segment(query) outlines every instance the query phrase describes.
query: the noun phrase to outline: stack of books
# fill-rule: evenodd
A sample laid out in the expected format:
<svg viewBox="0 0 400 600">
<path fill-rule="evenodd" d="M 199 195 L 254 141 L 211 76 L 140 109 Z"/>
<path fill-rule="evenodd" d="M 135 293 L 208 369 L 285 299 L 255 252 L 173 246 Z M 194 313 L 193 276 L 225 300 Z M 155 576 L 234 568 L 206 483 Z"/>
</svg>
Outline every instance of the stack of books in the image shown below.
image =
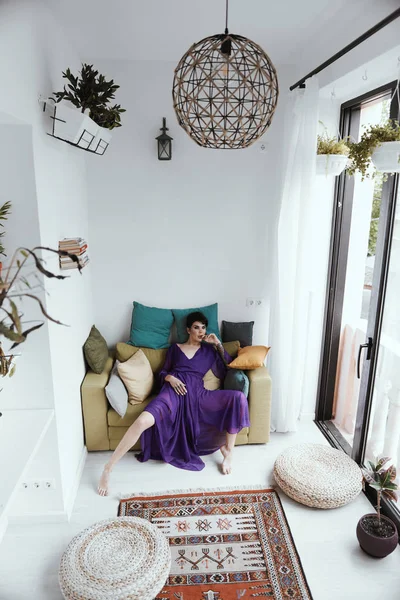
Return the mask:
<svg viewBox="0 0 400 600">
<path fill-rule="evenodd" d="M 87 251 L 88 246 L 86 241 L 80 237 L 74 238 L 65 238 L 61 241 L 59 241 L 59 249 L 75 255 L 79 258 L 79 262 L 82 268 L 86 266 L 89 261 L 89 257 Z M 77 263 L 73 261 L 70 257 L 66 256 L 60 256 L 60 267 L 62 270 L 67 269 L 71 269 L 78 268 Z"/>
</svg>

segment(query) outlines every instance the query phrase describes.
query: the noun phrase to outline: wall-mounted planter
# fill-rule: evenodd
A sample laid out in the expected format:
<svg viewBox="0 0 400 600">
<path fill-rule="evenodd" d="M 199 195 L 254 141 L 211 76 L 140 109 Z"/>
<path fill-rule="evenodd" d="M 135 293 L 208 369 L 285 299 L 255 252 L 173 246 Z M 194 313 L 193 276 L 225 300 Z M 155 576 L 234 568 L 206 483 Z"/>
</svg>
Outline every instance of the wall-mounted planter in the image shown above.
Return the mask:
<svg viewBox="0 0 400 600">
<path fill-rule="evenodd" d="M 100 155 L 104 154 L 112 138 L 112 131 L 109 129 L 99 126 L 98 125 L 98 130 L 90 145 L 89 149 Z"/>
<path fill-rule="evenodd" d="M 90 146 L 97 134 L 99 127 L 90 117 L 68 103 L 62 102 L 54 104 L 53 115 L 53 124 L 52 135 L 58 138 L 85 149 L 89 149 Z"/>
<path fill-rule="evenodd" d="M 316 156 L 316 175 L 337 176 L 341 174 L 346 167 L 348 162 L 348 158 L 346 155 L 328 154 L 320 154 Z"/>
<path fill-rule="evenodd" d="M 400 172 L 400 141 L 393 141 L 391 142 L 385 142 L 374 151 L 372 155 L 372 161 L 378 172 L 389 173 Z"/>
</svg>

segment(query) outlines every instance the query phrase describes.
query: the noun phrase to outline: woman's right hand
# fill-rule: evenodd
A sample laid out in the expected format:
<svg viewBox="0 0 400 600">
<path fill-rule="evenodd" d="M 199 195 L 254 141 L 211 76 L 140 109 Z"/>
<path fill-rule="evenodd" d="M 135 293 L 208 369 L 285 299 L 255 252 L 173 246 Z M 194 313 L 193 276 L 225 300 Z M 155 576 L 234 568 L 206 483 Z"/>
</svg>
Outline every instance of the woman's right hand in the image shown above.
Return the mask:
<svg viewBox="0 0 400 600">
<path fill-rule="evenodd" d="M 166 379 L 171 386 L 178 395 L 184 395 L 188 392 L 187 391 L 185 384 L 177 378 L 171 375 L 169 375 Z"/>
</svg>

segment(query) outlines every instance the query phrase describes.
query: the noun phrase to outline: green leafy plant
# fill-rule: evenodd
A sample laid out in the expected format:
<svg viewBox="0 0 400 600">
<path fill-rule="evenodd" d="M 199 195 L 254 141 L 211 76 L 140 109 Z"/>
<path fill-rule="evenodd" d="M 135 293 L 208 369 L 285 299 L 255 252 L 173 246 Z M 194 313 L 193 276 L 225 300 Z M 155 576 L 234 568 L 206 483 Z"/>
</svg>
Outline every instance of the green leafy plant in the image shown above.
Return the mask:
<svg viewBox="0 0 400 600">
<path fill-rule="evenodd" d="M 398 486 L 395 482 L 396 476 L 396 469 L 394 465 L 384 469 L 384 467 L 390 459 L 389 457 L 381 457 L 375 464 L 371 461 L 368 461 L 370 468 L 362 468 L 363 480 L 364 484 L 367 483 L 377 492 L 377 512 L 379 528 L 381 525 L 381 499 L 382 495 L 387 498 L 397 502 L 397 492 Z"/>
<path fill-rule="evenodd" d="M 329 155 L 333 154 L 338 155 L 343 155 L 347 156 L 349 153 L 349 148 L 348 144 L 345 139 L 339 139 L 339 140 L 335 137 L 330 137 L 325 130 L 325 133 L 317 136 L 317 155 Z"/>
<path fill-rule="evenodd" d="M 30 249 L 21 247 L 16 250 L 9 265 L 4 270 L 0 282 L 0 308 L 2 315 L 0 319 L 0 335 L 12 342 L 10 351 L 26 341 L 29 334 L 43 326 L 45 321 L 38 322 L 25 328 L 23 320 L 23 315 L 17 306 L 17 302 L 25 298 L 32 300 L 38 304 L 42 313 L 48 320 L 60 325 L 64 324 L 47 314 L 43 303 L 37 294 L 38 287 L 42 287 L 37 276 L 37 270 L 47 278 L 64 279 L 68 276 L 55 274 L 44 267 L 46 261 L 38 255 L 42 251 L 47 251 L 62 256 L 67 256 L 77 263 L 77 269 L 82 270 L 78 257 L 65 251 L 39 246 Z M 0 376 L 13 375 L 14 369 L 13 362 L 14 354 L 4 352 L 0 340 Z M 26 273 L 29 259 L 33 259 L 34 270 Z"/>
<path fill-rule="evenodd" d="M 93 68 L 93 65 L 83 63 L 78 76 L 73 75 L 69 68 L 61 74 L 69 82 L 64 87 L 63 91 L 55 92 L 53 99 L 56 103 L 66 100 L 70 102 L 82 112 L 89 110 L 89 115 L 97 124 L 108 127 L 96 121 L 96 115 L 111 124 L 111 128 L 116 126 L 120 126 L 120 114 L 126 111 L 118 105 L 109 106 L 110 101 L 115 98 L 115 93 L 120 86 L 114 83 L 112 79 L 107 81 L 103 75 Z"/>
<path fill-rule="evenodd" d="M 127 110 L 121 108 L 121 106 L 117 104 L 113 106 L 107 107 L 101 107 L 94 109 L 91 113 L 91 118 L 100 126 L 111 130 L 117 127 L 121 127 L 121 119 L 120 115 Z"/>
<path fill-rule="evenodd" d="M 360 142 L 350 143 L 350 150 L 349 154 L 350 164 L 347 170 L 349 175 L 354 175 L 357 171 L 361 173 L 362 182 L 365 178 L 374 177 L 375 173 L 370 173 L 369 169 L 373 152 L 384 142 L 400 141 L 400 126 L 397 120 L 389 119 L 381 124 L 370 126 L 364 126 L 366 130 L 362 133 Z"/>
<path fill-rule="evenodd" d="M 11 204 L 10 202 L 6 202 L 0 207 L 0 227 L 4 229 L 4 225 L 1 221 L 3 221 L 7 220 L 8 215 L 11 211 Z M 2 243 L 2 242 L 1 238 L 5 235 L 5 231 L 1 230 L 0 233 L 0 255 L 2 255 L 6 256 L 5 249 Z"/>
</svg>

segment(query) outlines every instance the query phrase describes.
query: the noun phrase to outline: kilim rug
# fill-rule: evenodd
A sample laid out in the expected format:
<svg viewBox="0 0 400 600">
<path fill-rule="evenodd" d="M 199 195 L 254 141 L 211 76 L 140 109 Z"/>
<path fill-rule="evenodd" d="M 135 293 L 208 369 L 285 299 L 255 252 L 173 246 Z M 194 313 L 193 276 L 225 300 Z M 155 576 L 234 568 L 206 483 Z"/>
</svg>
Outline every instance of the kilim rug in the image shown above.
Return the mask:
<svg viewBox="0 0 400 600">
<path fill-rule="evenodd" d="M 138 496 L 120 500 L 118 516 L 135 516 L 147 519 L 158 526 L 163 533 L 168 537 L 172 555 L 172 564 L 169 578 L 156 600 L 231 600 L 263 598 L 302 600 L 312 599 L 278 494 L 269 488 L 264 490 L 204 491 L 163 495 Z"/>
</svg>

